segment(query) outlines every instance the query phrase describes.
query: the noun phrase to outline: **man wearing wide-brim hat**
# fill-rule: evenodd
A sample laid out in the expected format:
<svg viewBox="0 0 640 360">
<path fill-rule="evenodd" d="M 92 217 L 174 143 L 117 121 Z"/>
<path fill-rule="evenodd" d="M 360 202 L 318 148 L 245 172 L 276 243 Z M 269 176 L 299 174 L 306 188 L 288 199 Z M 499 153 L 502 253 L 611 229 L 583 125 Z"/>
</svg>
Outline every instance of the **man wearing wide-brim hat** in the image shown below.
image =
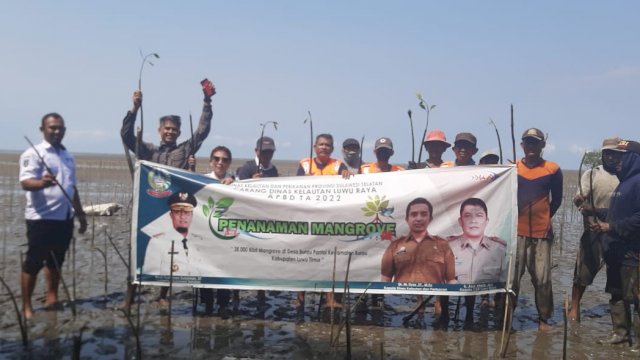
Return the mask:
<svg viewBox="0 0 640 360">
<path fill-rule="evenodd" d="M 442 155 L 451 145 L 446 139 L 445 133 L 442 131 L 437 129 L 431 131 L 427 133 L 423 141 L 423 145 L 429 156 L 426 161 L 426 167 L 431 168 L 437 168 L 442 166 L 443 162 Z"/>
</svg>

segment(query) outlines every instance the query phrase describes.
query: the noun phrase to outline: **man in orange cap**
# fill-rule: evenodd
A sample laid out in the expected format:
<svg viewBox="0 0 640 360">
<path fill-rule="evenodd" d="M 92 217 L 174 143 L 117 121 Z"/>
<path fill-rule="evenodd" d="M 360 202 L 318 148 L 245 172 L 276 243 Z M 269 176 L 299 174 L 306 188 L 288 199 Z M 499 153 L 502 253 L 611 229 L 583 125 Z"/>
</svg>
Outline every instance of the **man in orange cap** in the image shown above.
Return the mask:
<svg viewBox="0 0 640 360">
<path fill-rule="evenodd" d="M 439 130 L 431 130 L 426 136 L 423 142 L 425 149 L 428 153 L 429 157 L 426 161 L 426 167 L 433 168 L 437 168 L 442 166 L 443 162 L 442 155 L 451 144 L 447 142 L 446 137 L 443 131 Z"/>
</svg>

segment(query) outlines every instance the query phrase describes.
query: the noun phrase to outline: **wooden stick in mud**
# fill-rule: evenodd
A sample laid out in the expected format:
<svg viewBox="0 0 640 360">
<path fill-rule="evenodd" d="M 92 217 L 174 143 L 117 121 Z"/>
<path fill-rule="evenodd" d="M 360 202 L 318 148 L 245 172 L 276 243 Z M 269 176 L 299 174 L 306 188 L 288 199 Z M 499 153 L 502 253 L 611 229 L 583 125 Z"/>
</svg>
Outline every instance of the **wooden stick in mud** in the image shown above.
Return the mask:
<svg viewBox="0 0 640 360">
<path fill-rule="evenodd" d="M 136 324 L 136 330 L 137 350 L 141 355 L 141 349 L 139 341 L 139 336 L 141 327 L 140 322 L 140 318 L 141 310 L 140 312 L 141 302 L 141 292 L 142 286 L 141 282 L 142 274 L 142 267 L 140 267 L 140 270 L 138 274 L 139 278 L 138 280 L 137 293 L 137 303 Z"/>
<path fill-rule="evenodd" d="M 71 238 L 72 244 L 71 242 L 72 250 L 72 287 L 73 301 L 77 300 L 76 299 L 76 240 L 75 236 Z"/>
<path fill-rule="evenodd" d="M 102 255 L 104 262 L 104 269 L 105 273 L 104 280 L 104 289 L 105 303 L 106 303 L 108 296 L 108 266 L 106 253 L 100 249 L 96 247 L 92 248 L 92 250 L 94 250 L 98 252 Z"/>
<path fill-rule="evenodd" d="M 362 293 L 358 298 L 355 303 L 352 307 L 348 307 L 349 319 L 351 313 L 357 308 L 364 299 L 367 294 L 367 290 L 371 287 L 371 283 L 369 283 Z M 347 324 L 348 319 L 345 315 L 345 317 L 341 322 L 335 337 L 330 343 L 331 346 L 335 346 L 337 344 L 340 337 L 340 333 L 342 332 L 342 328 Z M 347 278 L 349 275 L 349 265 L 347 263 Z M 349 263 L 351 263 L 351 254 L 349 254 Z M 346 286 L 347 283 L 345 279 L 345 290 L 347 289 Z M 346 307 L 344 311 L 347 311 Z"/>
<path fill-rule="evenodd" d="M 92 216 L 92 221 L 91 228 L 92 226 L 91 233 L 91 245 L 92 249 L 94 247 L 95 235 L 95 216 Z M 93 207 L 94 204 L 92 203 L 89 204 Z"/>
<path fill-rule="evenodd" d="M 511 296 L 511 288 L 512 266 L 513 254 L 509 255 L 508 269 L 508 273 L 506 282 L 505 293 L 505 311 L 503 317 L 503 327 L 502 332 L 500 350 L 501 348 L 501 357 L 504 358 L 506 354 L 507 349 L 511 331 L 511 327 L 512 313 L 511 309 L 512 307 L 510 302 Z M 507 333 L 506 343 L 505 341 L 505 332 Z"/>
<path fill-rule="evenodd" d="M 332 297 L 336 298 L 335 297 L 335 279 L 336 269 L 337 251 L 337 247 L 334 247 L 334 258 L 333 262 L 332 281 L 332 289 L 331 291 Z M 333 341 L 334 327 L 334 308 L 335 307 L 331 306 L 330 311 L 330 317 L 331 317 L 330 321 L 331 325 L 330 338 L 330 343 L 334 342 Z"/>
<path fill-rule="evenodd" d="M 117 247 L 112 238 L 107 232 L 105 228 L 105 235 L 113 247 L 119 257 L 127 269 L 128 274 L 130 270 L 130 266 L 124 258 L 123 256 Z"/>
<path fill-rule="evenodd" d="M 81 355 L 82 341 L 82 337 L 83 331 L 87 329 L 86 324 L 79 329 L 78 335 L 73 335 L 72 359 L 73 360 L 80 360 L 81 358 L 80 353 Z"/>
<path fill-rule="evenodd" d="M 458 296 L 457 302 L 456 303 L 456 307 L 454 313 L 454 321 L 456 322 L 458 321 L 460 306 L 462 296 Z"/>
<path fill-rule="evenodd" d="M 413 317 L 414 316 L 424 308 L 428 302 L 432 299 L 434 295 L 429 295 L 427 298 L 423 299 L 421 303 L 413 310 L 413 312 L 403 318 L 403 324 L 405 324 L 409 322 Z"/>
<path fill-rule="evenodd" d="M 55 256 L 55 253 L 51 249 L 50 254 L 54 263 L 54 265 L 60 277 L 60 281 L 63 287 L 63 289 L 69 301 L 72 312 L 73 317 L 74 321 L 76 317 L 76 311 L 75 302 L 71 297 L 70 293 L 63 276 L 62 271 L 59 265 Z"/>
<path fill-rule="evenodd" d="M 364 299 L 371 285 L 371 283 L 369 283 L 365 290 L 361 293 L 356 301 L 349 311 L 353 312 L 357 308 Z M 335 346 L 338 342 L 340 334 L 343 328 L 346 324 L 346 319 L 343 319 L 334 338 L 330 343 L 331 346 Z"/>
<path fill-rule="evenodd" d="M 7 291 L 13 303 L 15 311 L 17 316 L 18 322 L 20 329 L 23 345 L 25 348 L 28 344 L 28 335 L 26 323 L 27 320 L 23 318 L 18 306 L 14 295 L 10 287 L 6 283 L 2 277 L 0 277 L 0 281 Z"/>
<path fill-rule="evenodd" d="M 350 316 L 351 314 L 349 304 L 347 303 L 345 310 L 345 323 L 347 331 L 346 337 L 347 345 L 347 359 L 351 359 L 351 345 L 350 322 Z M 353 254 L 349 253 L 346 271 L 345 276 L 344 290 L 343 292 L 348 300 L 348 289 L 349 291 L 348 281 L 350 266 L 351 258 Z"/>
<path fill-rule="evenodd" d="M 563 316 L 564 323 L 563 324 L 563 360 L 566 360 L 567 356 L 567 341 L 568 327 L 568 323 L 567 318 L 568 320 L 569 298 L 566 292 L 564 297 L 565 299 L 564 303 Z"/>
<path fill-rule="evenodd" d="M 351 311 L 349 299 L 350 299 L 350 287 L 347 285 L 346 287 L 347 291 L 345 296 L 347 297 L 346 302 L 347 302 L 346 313 L 345 322 L 346 320 L 346 336 L 347 354 L 346 358 L 349 360 L 352 358 L 352 354 L 351 331 Z"/>
<path fill-rule="evenodd" d="M 173 275 L 174 252 L 174 246 L 175 242 L 176 241 L 172 240 L 171 248 L 170 265 L 169 283 L 168 298 L 169 305 L 168 306 L 168 314 L 169 324 L 171 321 L 172 299 Z"/>
<path fill-rule="evenodd" d="M 140 341 L 139 336 L 139 327 L 137 329 L 136 327 L 133 323 L 130 312 L 124 311 L 125 317 L 126 317 L 133 332 L 134 336 L 136 340 L 136 356 L 137 360 L 142 358 Z M 139 326 L 139 322 L 138 321 L 138 326 Z"/>
</svg>

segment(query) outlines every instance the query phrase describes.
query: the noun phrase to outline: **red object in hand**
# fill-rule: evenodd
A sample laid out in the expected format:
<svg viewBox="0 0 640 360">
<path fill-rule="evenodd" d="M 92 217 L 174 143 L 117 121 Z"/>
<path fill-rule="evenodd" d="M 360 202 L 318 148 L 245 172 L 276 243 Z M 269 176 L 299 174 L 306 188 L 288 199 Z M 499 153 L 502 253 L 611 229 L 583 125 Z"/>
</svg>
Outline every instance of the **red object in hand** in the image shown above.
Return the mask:
<svg viewBox="0 0 640 360">
<path fill-rule="evenodd" d="M 206 97 L 211 97 L 216 93 L 212 82 L 206 78 L 205 79 L 201 81 L 201 86 L 202 84 L 203 91 Z"/>
</svg>

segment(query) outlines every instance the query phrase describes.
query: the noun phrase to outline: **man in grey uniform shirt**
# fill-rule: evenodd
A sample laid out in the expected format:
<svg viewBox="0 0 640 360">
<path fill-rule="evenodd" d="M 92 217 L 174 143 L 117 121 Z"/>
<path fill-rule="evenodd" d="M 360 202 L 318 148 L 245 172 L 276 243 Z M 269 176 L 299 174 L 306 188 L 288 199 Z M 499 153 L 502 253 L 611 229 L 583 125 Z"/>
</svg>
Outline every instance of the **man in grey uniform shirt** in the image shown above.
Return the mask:
<svg viewBox="0 0 640 360">
<path fill-rule="evenodd" d="M 478 198 L 468 198 L 460 205 L 460 212 L 459 223 L 463 231 L 461 235 L 448 237 L 449 245 L 454 253 L 456 274 L 458 282 L 464 284 L 505 281 L 507 268 L 506 255 L 506 242 L 499 238 L 485 235 L 485 230 L 489 220 L 487 207 L 485 202 Z M 465 296 L 466 316 L 465 321 L 473 324 L 473 310 L 475 303 L 475 296 Z"/>
</svg>

